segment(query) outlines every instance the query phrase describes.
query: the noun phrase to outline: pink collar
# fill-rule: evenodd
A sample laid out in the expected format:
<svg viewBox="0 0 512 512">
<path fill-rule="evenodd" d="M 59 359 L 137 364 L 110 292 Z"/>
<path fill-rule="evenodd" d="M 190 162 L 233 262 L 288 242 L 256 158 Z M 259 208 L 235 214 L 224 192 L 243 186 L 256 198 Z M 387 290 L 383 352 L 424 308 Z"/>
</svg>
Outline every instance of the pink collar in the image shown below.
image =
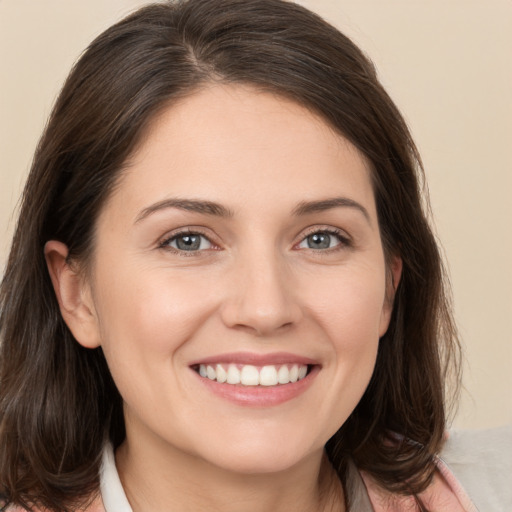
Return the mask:
<svg viewBox="0 0 512 512">
<path fill-rule="evenodd" d="M 446 464 L 441 458 L 437 457 L 435 461 L 437 469 L 432 482 L 427 489 L 416 497 L 410 496 L 400 496 L 384 490 L 367 474 L 361 471 L 361 475 L 373 508 L 373 512 L 415 512 L 420 510 L 418 505 L 417 500 L 428 510 L 443 512 L 478 512 L 476 508 L 458 480 Z"/>
</svg>

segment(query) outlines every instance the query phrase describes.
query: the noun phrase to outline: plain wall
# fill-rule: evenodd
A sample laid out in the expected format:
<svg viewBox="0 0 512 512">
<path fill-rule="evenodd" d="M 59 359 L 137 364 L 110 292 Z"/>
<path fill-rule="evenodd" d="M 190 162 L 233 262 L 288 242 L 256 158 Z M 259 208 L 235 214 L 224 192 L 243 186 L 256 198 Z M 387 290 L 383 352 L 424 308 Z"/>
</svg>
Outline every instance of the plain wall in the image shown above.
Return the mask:
<svg viewBox="0 0 512 512">
<path fill-rule="evenodd" d="M 302 0 L 302 4 L 318 12 L 355 40 L 376 64 L 382 81 L 407 119 L 423 156 L 438 234 L 444 248 L 453 284 L 456 317 L 465 347 L 467 366 L 464 379 L 465 388 L 455 426 L 477 428 L 497 426 L 512 421 L 512 338 L 509 324 L 512 317 L 512 98 L 512 29 L 512 3 L 508 0 L 386 0 Z M 72 64 L 91 40 L 109 25 L 144 2 L 133 0 L 0 0 L 0 274 L 5 262 L 15 220 L 14 211 L 29 167 L 34 149 L 54 100 Z"/>
</svg>

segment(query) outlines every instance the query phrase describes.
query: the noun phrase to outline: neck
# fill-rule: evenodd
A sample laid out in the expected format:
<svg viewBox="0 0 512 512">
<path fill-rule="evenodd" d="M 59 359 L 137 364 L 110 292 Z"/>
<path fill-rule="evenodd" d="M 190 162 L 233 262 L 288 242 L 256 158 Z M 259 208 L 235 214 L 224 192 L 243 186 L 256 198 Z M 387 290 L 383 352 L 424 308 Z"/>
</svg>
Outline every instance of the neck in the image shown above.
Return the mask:
<svg viewBox="0 0 512 512">
<path fill-rule="evenodd" d="M 132 443 L 127 439 L 116 452 L 116 463 L 125 492 L 134 512 L 179 512 L 202 510 L 229 512 L 261 512 L 271 510 L 275 512 L 297 512 L 344 511 L 344 496 L 339 480 L 323 452 L 315 453 L 291 468 L 277 472 L 260 474 L 241 474 L 224 469 L 191 455 L 169 447 L 154 446 L 148 450 L 148 446 L 140 443 Z"/>
</svg>

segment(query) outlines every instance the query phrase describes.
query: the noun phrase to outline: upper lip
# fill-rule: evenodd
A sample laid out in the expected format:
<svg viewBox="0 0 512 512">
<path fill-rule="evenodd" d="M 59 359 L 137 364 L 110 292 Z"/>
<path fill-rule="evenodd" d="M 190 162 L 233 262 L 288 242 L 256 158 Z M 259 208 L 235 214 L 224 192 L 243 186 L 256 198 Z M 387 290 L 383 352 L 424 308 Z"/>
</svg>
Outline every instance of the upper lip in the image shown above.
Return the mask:
<svg viewBox="0 0 512 512">
<path fill-rule="evenodd" d="M 204 358 L 198 359 L 190 363 L 190 366 L 195 366 L 201 364 L 212 364 L 223 363 L 244 364 L 258 366 L 286 364 L 316 365 L 319 364 L 316 360 L 292 353 L 280 352 L 265 354 L 260 354 L 249 352 L 233 352 L 231 353 L 224 353 Z"/>
</svg>

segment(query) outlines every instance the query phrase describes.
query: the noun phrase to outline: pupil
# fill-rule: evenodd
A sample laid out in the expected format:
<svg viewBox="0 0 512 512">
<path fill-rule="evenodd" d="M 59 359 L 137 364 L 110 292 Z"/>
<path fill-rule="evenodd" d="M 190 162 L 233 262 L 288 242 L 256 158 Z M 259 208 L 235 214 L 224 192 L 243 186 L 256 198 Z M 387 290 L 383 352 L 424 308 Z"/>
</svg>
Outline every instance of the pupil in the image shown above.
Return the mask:
<svg viewBox="0 0 512 512">
<path fill-rule="evenodd" d="M 322 248 L 329 248 L 330 244 L 330 235 L 323 233 L 316 233 L 309 236 L 308 239 L 308 247 L 316 249 Z"/>
<path fill-rule="evenodd" d="M 183 235 L 177 239 L 176 243 L 178 248 L 186 251 L 195 250 L 199 249 L 200 245 L 200 236 L 196 235 Z"/>
</svg>

